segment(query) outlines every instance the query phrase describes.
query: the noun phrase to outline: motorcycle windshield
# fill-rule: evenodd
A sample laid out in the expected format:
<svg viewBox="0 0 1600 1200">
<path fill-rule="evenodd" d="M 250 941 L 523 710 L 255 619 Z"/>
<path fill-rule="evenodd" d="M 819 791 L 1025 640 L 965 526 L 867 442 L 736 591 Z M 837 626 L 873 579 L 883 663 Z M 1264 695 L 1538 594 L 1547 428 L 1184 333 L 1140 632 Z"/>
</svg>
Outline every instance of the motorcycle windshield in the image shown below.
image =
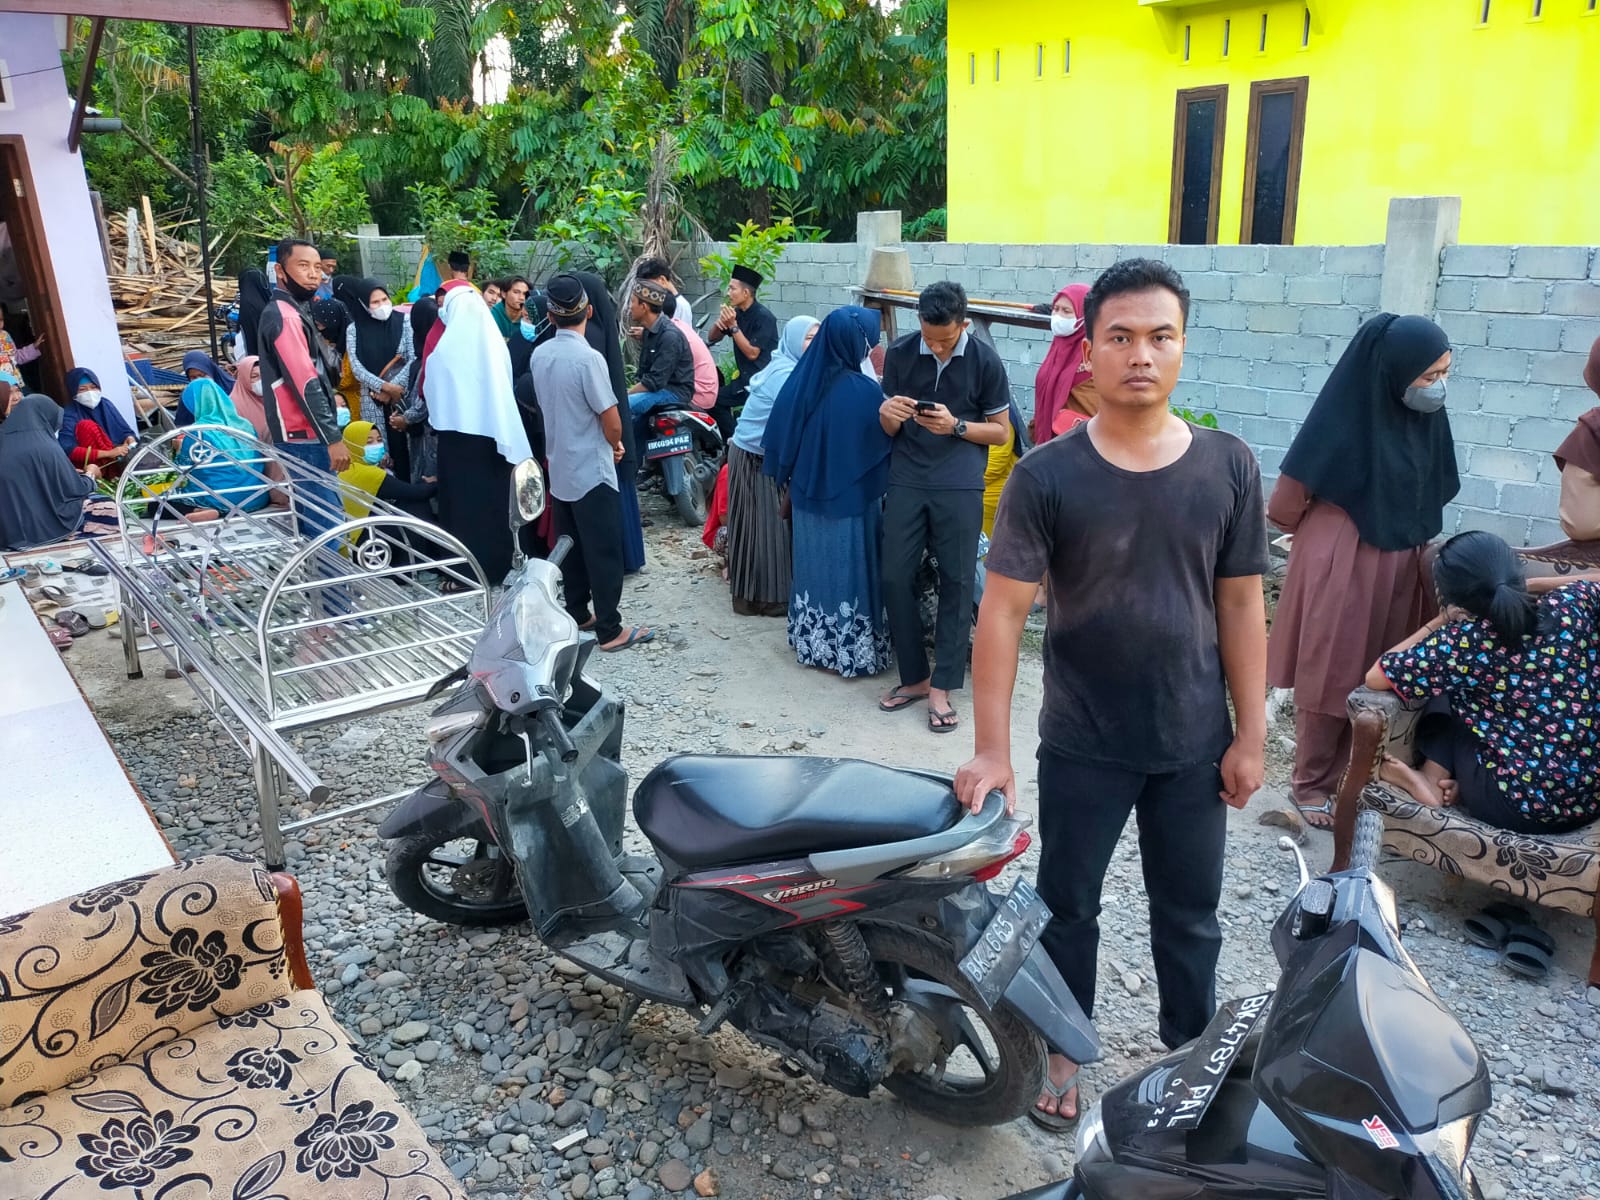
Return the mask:
<svg viewBox="0 0 1600 1200">
<path fill-rule="evenodd" d="M 1399 1148 L 1395 1143 L 1489 1108 L 1490 1096 L 1486 1064 L 1466 1031 L 1419 976 L 1376 952 L 1357 944 L 1331 961 L 1304 986 L 1285 990 L 1264 1033 L 1256 1074 L 1258 1086 L 1286 1125 L 1313 1139 L 1360 1137 L 1382 1150 Z"/>
</svg>

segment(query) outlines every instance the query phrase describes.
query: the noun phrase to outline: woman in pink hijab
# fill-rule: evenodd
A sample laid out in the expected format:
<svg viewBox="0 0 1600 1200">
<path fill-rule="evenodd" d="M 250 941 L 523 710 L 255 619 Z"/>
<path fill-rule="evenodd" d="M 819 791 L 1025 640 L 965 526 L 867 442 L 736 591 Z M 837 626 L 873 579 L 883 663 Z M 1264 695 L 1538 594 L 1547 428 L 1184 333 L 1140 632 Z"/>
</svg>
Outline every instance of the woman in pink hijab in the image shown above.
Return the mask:
<svg viewBox="0 0 1600 1200">
<path fill-rule="evenodd" d="M 1074 284 L 1061 289 L 1054 298 L 1051 311 L 1051 326 L 1054 338 L 1036 376 L 1034 399 L 1035 416 L 1034 443 L 1039 445 L 1065 432 L 1075 424 L 1092 416 L 1098 411 L 1098 395 L 1082 349 L 1087 333 L 1082 322 L 1084 301 L 1090 289 L 1088 284 Z"/>
<path fill-rule="evenodd" d="M 261 379 L 257 356 L 249 355 L 238 360 L 237 374 L 230 393 L 230 399 L 236 411 L 249 422 L 260 440 L 270 440 L 261 393 Z"/>
</svg>

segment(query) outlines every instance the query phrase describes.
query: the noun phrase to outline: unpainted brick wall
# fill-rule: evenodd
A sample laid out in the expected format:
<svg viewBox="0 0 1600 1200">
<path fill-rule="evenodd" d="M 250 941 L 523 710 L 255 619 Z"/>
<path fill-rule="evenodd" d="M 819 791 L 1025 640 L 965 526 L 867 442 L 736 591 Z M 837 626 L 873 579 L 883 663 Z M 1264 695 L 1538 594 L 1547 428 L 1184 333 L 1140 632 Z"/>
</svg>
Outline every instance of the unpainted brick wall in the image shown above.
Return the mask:
<svg viewBox="0 0 1600 1200">
<path fill-rule="evenodd" d="M 1384 246 L 1021 245 L 914 243 L 906 245 L 918 288 L 940 278 L 955 279 L 975 298 L 1044 302 L 1069 283 L 1090 282 L 1116 259 L 1138 255 L 1164 259 L 1182 273 L 1193 298 L 1184 367 L 1174 404 L 1217 415 L 1220 426 L 1244 437 L 1256 452 L 1269 487 L 1309 407 L 1360 323 L 1378 311 Z M 1582 412 L 1600 403 L 1581 381 L 1583 361 L 1600 331 L 1600 253 L 1593 247 L 1449 246 L 1443 256 L 1435 316 L 1457 349 L 1447 401 L 1463 484 L 1444 531 L 1487 527 L 1519 545 L 1558 541 L 1558 474 L 1550 455 Z M 761 295 L 781 321 L 803 312 L 818 316 L 850 302 L 865 265 L 854 243 L 790 245 Z M 1031 416 L 1034 378 L 1050 341 L 1044 332 L 995 325 L 993 333 L 1020 405 Z M 709 290 L 688 255 L 678 264 L 692 298 Z M 696 309 L 699 317 L 718 302 L 714 296 Z"/>
</svg>

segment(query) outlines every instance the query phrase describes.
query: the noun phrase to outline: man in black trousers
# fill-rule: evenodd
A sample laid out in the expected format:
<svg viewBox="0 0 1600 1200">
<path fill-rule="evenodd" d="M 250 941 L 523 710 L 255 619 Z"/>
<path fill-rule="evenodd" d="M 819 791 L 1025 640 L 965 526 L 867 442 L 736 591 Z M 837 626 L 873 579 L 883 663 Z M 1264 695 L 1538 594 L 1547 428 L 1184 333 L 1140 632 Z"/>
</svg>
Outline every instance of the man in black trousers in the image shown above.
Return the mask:
<svg viewBox="0 0 1600 1200">
<path fill-rule="evenodd" d="M 881 711 L 894 712 L 927 698 L 929 730 L 947 734 L 960 724 L 948 694 L 964 684 L 970 636 L 974 581 L 988 448 L 1010 438 L 1009 384 L 996 350 L 970 334 L 964 289 L 957 283 L 941 280 L 922 291 L 918 304 L 920 330 L 896 341 L 886 352 L 882 383 L 886 398 L 880 409 L 880 425 L 894 440 L 883 526 L 883 589 L 900 683 L 879 701 Z M 923 551 L 931 551 L 938 563 L 938 604 L 934 669 L 929 669 L 916 584 Z"/>
</svg>

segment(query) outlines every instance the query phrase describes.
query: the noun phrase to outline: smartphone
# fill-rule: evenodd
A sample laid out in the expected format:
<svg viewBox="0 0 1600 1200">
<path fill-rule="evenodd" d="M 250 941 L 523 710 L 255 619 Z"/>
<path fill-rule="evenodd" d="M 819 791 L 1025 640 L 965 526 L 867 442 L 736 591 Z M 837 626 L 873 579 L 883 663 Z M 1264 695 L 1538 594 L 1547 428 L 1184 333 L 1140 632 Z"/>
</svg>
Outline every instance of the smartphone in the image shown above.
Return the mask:
<svg viewBox="0 0 1600 1200">
<path fill-rule="evenodd" d="M 916 412 L 920 414 L 932 413 L 936 410 L 937 406 L 935 402 L 927 401 L 916 401 Z"/>
</svg>

